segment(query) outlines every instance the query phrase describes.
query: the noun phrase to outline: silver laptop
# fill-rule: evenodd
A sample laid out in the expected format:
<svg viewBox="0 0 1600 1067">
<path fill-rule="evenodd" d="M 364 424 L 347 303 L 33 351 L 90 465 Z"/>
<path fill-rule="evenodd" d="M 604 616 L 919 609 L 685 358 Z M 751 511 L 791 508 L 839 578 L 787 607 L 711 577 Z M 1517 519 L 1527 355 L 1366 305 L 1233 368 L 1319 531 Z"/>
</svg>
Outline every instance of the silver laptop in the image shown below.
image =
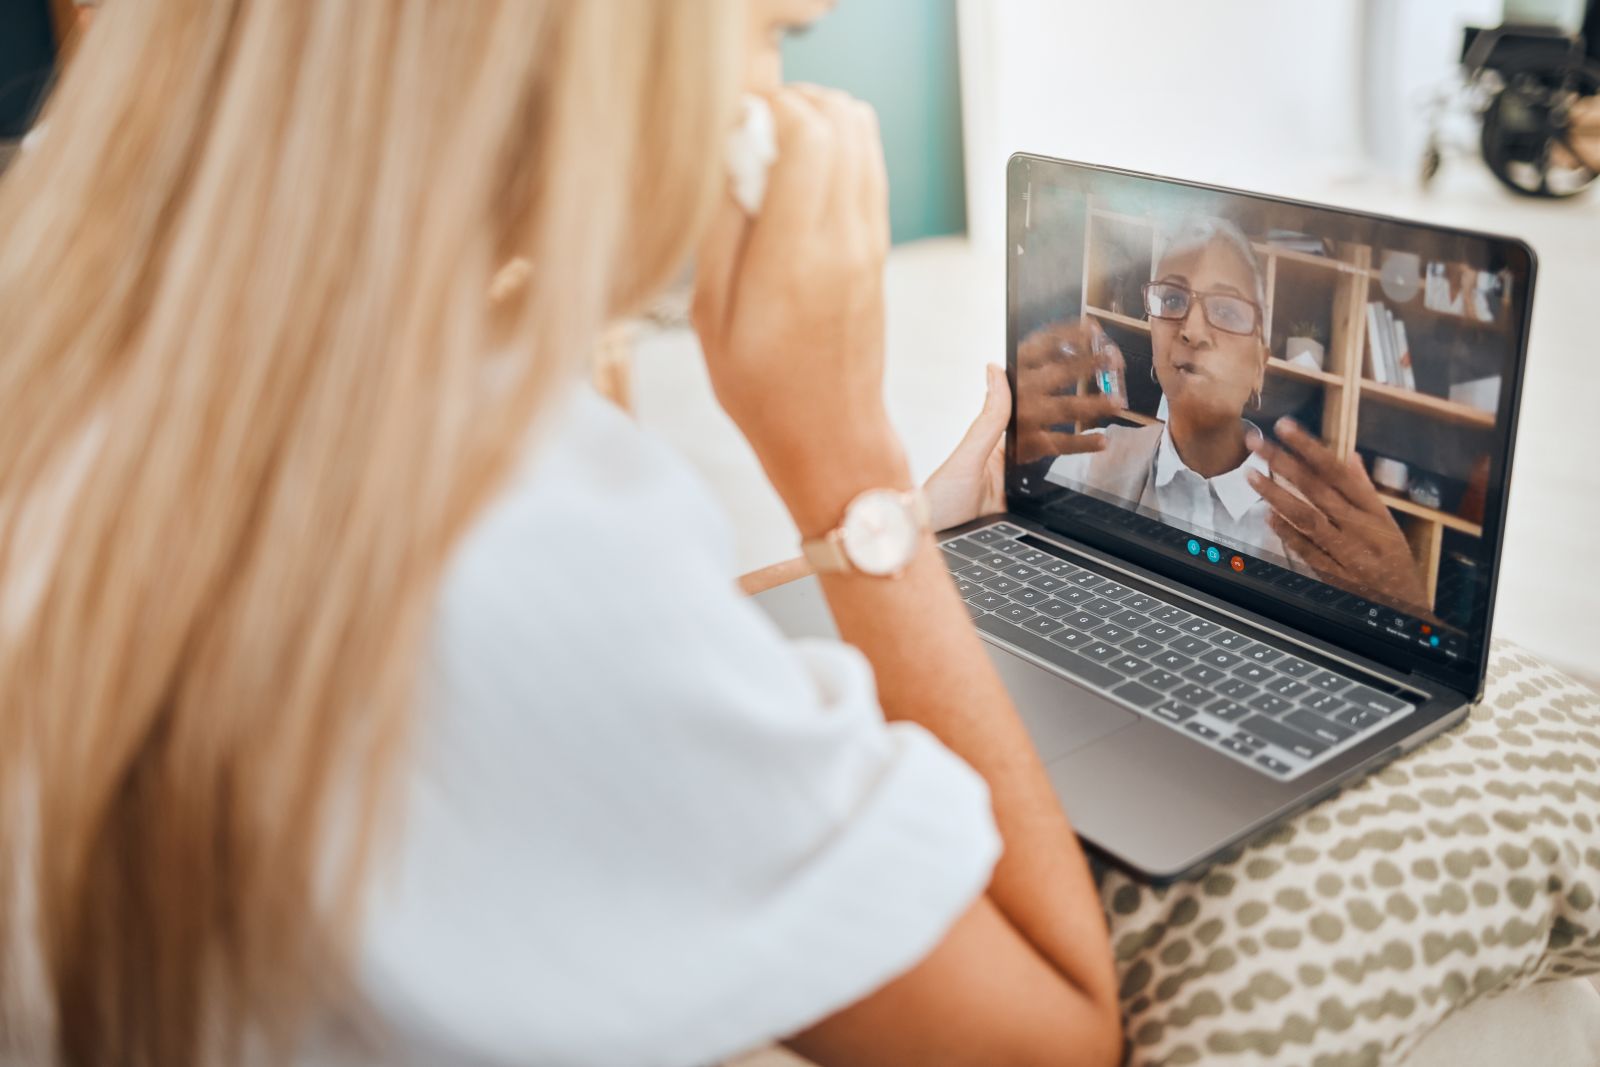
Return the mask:
<svg viewBox="0 0 1600 1067">
<path fill-rule="evenodd" d="M 1085 844 L 1101 857 L 1154 881 L 1190 876 L 1230 848 L 1460 722 L 1483 688 L 1536 263 L 1520 241 L 1022 154 L 1010 160 L 1008 188 L 1008 370 L 1015 400 L 1006 456 L 1008 511 L 938 535 L 946 564 Z M 808 578 L 757 598 L 788 634 L 835 633 L 818 585 Z"/>
</svg>

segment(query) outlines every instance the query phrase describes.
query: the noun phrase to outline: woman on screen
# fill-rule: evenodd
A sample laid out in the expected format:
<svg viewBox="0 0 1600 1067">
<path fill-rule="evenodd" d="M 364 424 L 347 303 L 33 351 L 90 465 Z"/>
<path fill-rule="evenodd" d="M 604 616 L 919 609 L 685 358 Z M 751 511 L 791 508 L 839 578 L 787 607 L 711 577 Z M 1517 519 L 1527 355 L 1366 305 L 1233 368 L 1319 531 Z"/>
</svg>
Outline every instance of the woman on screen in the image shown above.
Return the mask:
<svg viewBox="0 0 1600 1067">
<path fill-rule="evenodd" d="M 1230 222 L 1192 218 L 1168 242 L 1143 293 L 1152 339 L 1151 373 L 1162 389 L 1164 418 L 1153 425 L 1061 432 L 1062 425 L 1117 415 L 1126 405 L 1121 354 L 1093 318 L 1043 327 L 1023 341 L 1018 353 L 1019 372 L 1029 383 L 1018 403 L 1019 457 L 1025 462 L 1053 456 L 1044 478 L 1059 485 L 1090 491 L 1158 513 L 1166 522 L 1283 560 L 1306 574 L 1422 615 L 1429 612 L 1428 598 L 1402 533 L 1356 459 L 1341 463 L 1316 437 L 1285 418 L 1275 425 L 1278 443 L 1269 442 L 1245 413 L 1259 407 L 1270 350 L 1264 334 L 1265 273 L 1247 237 Z M 1072 396 L 1067 384 L 1088 375 L 1101 379 L 1103 396 Z"/>
<path fill-rule="evenodd" d="M 1047 468 L 1046 480 L 1073 488 L 1086 489 L 1159 512 L 1166 521 L 1287 558 L 1283 543 L 1268 525 L 1269 506 L 1246 478 L 1248 470 L 1267 471 L 1267 464 L 1247 448 L 1247 408 L 1259 407 L 1269 349 L 1263 335 L 1266 278 L 1248 240 L 1233 225 L 1217 220 L 1193 220 L 1170 239 L 1143 297 L 1152 335 L 1152 372 L 1165 397 L 1166 421 L 1142 427 L 1113 426 L 1076 435 L 1050 434 L 1061 453 Z M 1024 341 L 1024 367 L 1037 358 L 1083 351 L 1106 353 L 1111 346 L 1095 321 L 1045 327 Z M 1103 439 L 1098 441 L 1064 441 L 1068 437 Z"/>
</svg>

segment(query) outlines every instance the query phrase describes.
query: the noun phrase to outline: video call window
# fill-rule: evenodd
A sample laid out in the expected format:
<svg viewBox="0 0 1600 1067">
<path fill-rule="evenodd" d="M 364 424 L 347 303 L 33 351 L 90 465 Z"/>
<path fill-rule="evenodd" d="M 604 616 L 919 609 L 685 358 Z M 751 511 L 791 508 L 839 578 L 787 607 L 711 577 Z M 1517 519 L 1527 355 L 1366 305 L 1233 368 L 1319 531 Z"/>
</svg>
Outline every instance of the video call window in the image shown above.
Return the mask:
<svg viewBox="0 0 1600 1067">
<path fill-rule="evenodd" d="M 1044 501 L 1064 490 L 1120 507 L 1371 602 L 1438 625 L 1440 632 L 1472 632 L 1484 611 L 1490 550 L 1484 539 L 1490 480 L 1503 478 L 1508 386 L 1522 313 L 1513 277 L 1486 240 L 1128 177 L 1088 192 L 1070 182 L 1031 181 L 1022 218 L 1013 220 L 1012 308 L 1018 390 L 1015 492 Z"/>
</svg>

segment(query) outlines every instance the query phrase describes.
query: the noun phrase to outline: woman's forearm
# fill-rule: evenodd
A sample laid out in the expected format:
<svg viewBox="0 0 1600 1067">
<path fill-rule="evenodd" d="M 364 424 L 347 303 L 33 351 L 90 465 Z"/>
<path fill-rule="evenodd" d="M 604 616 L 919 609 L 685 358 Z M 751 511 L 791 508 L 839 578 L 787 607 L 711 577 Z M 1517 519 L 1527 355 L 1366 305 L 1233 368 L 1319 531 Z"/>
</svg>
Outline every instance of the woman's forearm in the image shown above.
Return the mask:
<svg viewBox="0 0 1600 1067">
<path fill-rule="evenodd" d="M 888 718 L 916 721 L 926 727 L 977 770 L 991 786 L 994 812 L 1005 848 L 988 892 L 995 905 L 1044 958 L 1116 1024 L 1116 992 L 1106 925 L 1084 854 L 1055 795 L 1031 741 L 964 610 L 932 537 L 927 537 L 913 565 L 897 579 L 885 579 L 851 575 L 825 575 L 820 580 L 842 638 L 862 651 L 874 667 L 882 705 Z"/>
</svg>

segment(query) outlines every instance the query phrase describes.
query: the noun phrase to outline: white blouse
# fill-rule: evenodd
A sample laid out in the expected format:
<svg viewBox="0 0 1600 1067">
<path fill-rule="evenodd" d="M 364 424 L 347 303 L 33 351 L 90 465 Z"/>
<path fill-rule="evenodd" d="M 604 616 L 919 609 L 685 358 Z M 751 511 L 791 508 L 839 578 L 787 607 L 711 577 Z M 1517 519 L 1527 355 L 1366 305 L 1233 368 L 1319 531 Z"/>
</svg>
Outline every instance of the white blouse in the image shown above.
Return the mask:
<svg viewBox="0 0 1600 1067">
<path fill-rule="evenodd" d="M 711 496 L 681 459 L 588 389 L 581 391 L 523 472 L 460 546 L 443 585 L 398 854 L 373 872 L 360 949 L 360 985 L 388 1043 L 367 1050 L 329 1036 L 306 1062 L 660 1066 L 708 1064 L 792 1033 L 861 998 L 922 959 L 985 887 L 1000 848 L 983 780 L 918 725 L 884 722 L 867 662 L 838 642 L 790 642 L 734 588 L 730 529 Z"/>
<path fill-rule="evenodd" d="M 1248 470 L 1271 476 L 1269 466 L 1259 454 L 1249 453 L 1242 465 L 1208 479 L 1186 466 L 1164 422 L 1154 454 L 1148 461 L 1144 500 L 1132 501 L 1156 509 L 1164 522 L 1179 528 L 1211 536 L 1243 551 L 1258 551 L 1289 561 L 1290 566 L 1299 566 L 1268 523 L 1272 508 L 1247 479 Z M 1065 454 L 1053 460 L 1045 475 L 1046 481 L 1073 488 L 1096 483 L 1092 468 L 1099 453 Z M 1087 434 L 1109 433 L 1114 436 L 1145 432 L 1115 425 L 1106 430 L 1088 430 Z"/>
</svg>

